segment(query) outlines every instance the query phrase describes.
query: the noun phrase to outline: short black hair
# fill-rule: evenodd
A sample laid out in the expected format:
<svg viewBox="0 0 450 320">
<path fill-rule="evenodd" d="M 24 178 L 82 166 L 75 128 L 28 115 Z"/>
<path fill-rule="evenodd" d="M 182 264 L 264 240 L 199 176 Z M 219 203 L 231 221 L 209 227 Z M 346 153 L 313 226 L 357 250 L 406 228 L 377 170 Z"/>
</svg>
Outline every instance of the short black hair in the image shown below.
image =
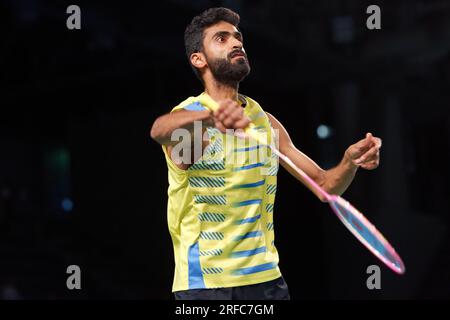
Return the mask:
<svg viewBox="0 0 450 320">
<path fill-rule="evenodd" d="M 203 82 L 201 75 L 199 70 L 190 63 L 190 56 L 196 52 L 201 52 L 203 48 L 204 30 L 213 25 L 222 21 L 228 22 L 236 27 L 238 27 L 240 20 L 239 14 L 227 8 L 221 7 L 216 8 L 211 8 L 204 11 L 200 14 L 194 17 L 189 25 L 185 29 L 184 37 L 186 53 L 189 63 L 197 77 Z"/>
</svg>

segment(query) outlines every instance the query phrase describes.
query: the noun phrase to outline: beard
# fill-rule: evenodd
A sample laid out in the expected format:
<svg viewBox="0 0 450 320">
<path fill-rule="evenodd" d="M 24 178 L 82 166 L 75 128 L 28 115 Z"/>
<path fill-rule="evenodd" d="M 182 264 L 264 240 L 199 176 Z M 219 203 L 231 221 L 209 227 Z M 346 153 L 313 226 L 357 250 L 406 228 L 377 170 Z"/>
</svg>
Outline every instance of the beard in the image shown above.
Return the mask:
<svg viewBox="0 0 450 320">
<path fill-rule="evenodd" d="M 212 74 L 217 81 L 226 85 L 235 86 L 240 82 L 249 74 L 251 69 L 249 64 L 247 58 L 246 54 L 239 50 L 234 50 L 229 54 L 227 58 L 209 59 L 206 57 L 207 62 L 210 68 Z M 231 61 L 234 56 L 237 52 L 245 54 L 237 58 L 236 58 L 234 62 Z"/>
</svg>

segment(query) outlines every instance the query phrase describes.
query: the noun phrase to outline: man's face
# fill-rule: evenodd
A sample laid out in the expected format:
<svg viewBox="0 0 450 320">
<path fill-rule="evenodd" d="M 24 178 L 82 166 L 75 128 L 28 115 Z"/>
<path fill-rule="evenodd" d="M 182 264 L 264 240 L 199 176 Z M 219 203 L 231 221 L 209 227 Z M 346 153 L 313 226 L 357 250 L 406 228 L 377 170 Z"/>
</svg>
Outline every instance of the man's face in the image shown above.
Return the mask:
<svg viewBox="0 0 450 320">
<path fill-rule="evenodd" d="M 203 50 L 206 59 L 207 65 L 215 79 L 222 83 L 234 85 L 243 80 L 250 73 L 250 66 L 243 45 L 242 35 L 234 25 L 222 21 L 208 28 L 204 32 Z"/>
</svg>

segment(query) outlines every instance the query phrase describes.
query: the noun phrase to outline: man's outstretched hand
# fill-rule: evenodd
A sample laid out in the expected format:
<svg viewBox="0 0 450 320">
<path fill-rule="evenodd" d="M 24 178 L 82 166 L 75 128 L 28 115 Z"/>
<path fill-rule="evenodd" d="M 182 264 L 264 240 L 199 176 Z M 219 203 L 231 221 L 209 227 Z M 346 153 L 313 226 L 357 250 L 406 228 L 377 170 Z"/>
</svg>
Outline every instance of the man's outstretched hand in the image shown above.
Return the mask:
<svg viewBox="0 0 450 320">
<path fill-rule="evenodd" d="M 348 160 L 356 166 L 361 167 L 368 170 L 373 170 L 379 166 L 380 158 L 380 150 L 382 143 L 381 139 L 377 137 L 374 137 L 371 133 L 367 133 L 365 138 L 352 145 L 346 150 L 345 155 Z"/>
</svg>

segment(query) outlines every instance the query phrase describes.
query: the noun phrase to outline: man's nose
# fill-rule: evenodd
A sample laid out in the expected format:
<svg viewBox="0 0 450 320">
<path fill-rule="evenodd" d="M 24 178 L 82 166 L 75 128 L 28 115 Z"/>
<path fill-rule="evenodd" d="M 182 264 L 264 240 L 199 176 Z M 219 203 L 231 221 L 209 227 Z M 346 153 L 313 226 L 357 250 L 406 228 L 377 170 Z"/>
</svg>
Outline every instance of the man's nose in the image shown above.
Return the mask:
<svg viewBox="0 0 450 320">
<path fill-rule="evenodd" d="M 236 38 L 233 38 L 233 49 L 238 49 L 242 50 L 243 49 L 243 45 L 241 41 Z"/>
</svg>

